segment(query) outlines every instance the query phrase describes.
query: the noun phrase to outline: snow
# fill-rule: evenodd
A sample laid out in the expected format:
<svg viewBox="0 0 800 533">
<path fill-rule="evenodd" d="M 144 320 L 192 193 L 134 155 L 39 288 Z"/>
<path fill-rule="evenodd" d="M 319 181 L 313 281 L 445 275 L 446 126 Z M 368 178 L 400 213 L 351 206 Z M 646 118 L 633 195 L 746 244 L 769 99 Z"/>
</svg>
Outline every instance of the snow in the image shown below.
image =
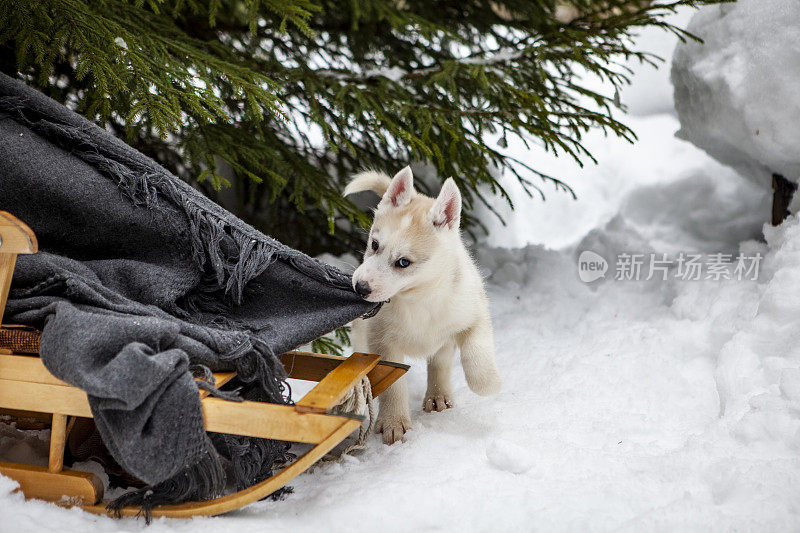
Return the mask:
<svg viewBox="0 0 800 533">
<path fill-rule="evenodd" d="M 365 78 L 384 77 L 392 81 L 396 82 L 402 79 L 402 78 L 409 73 L 405 70 L 398 67 L 390 67 L 392 68 L 380 69 L 373 69 L 365 71 L 364 76 Z"/>
<path fill-rule="evenodd" d="M 800 178 L 800 156 L 797 148 L 800 144 L 800 101 L 797 97 L 800 92 L 800 3 L 781 0 L 740 0 L 734 4 L 725 4 L 702 9 L 692 20 L 688 30 L 702 38 L 706 43 L 688 42 L 679 46 L 675 54 L 672 70 L 677 110 L 681 121 L 680 137 L 692 142 L 720 161 L 737 169 L 743 175 L 769 188 L 771 173 L 777 172 L 794 181 Z"/>
<path fill-rule="evenodd" d="M 365 451 L 338 463 L 323 465 L 291 482 L 295 492 L 279 502 L 262 501 L 222 517 L 187 520 L 156 520 L 148 531 L 346 531 L 366 527 L 388 531 L 444 530 L 647 531 L 690 530 L 790 531 L 800 528 L 800 304 L 800 221 L 793 216 L 778 228 L 764 227 L 770 211 L 767 191 L 672 134 L 680 127 L 672 107 L 665 74 L 638 74 L 633 87 L 621 94 L 637 114 L 626 118 L 641 140 L 635 145 L 593 134 L 587 140 L 600 164 L 581 168 L 565 159 L 510 144 L 516 155 L 575 184 L 577 202 L 552 192 L 546 202 L 528 198 L 508 180 L 518 209 L 477 248 L 476 257 L 486 277 L 492 307 L 498 363 L 505 378 L 504 391 L 492 398 L 472 395 L 460 370 L 454 373 L 455 408 L 439 413 L 422 413 L 426 369 L 416 364 L 408 374 L 413 426 L 404 443 L 386 447 L 373 435 Z M 612 263 L 603 278 L 585 284 L 578 276 L 577 259 L 587 250 L 609 261 L 621 253 L 739 253 L 763 256 L 757 280 L 678 280 L 674 265 L 667 280 L 617 281 Z M 139 531 L 144 524 L 131 519 L 117 521 L 22 498 L 10 480 L 0 477 L 0 531 Z M 47 452 L 41 433 L 17 450 L 24 457 Z M 14 431 L 0 431 L 0 455 L 15 447 Z M 654 34 L 642 36 L 645 47 Z"/>
<path fill-rule="evenodd" d="M 0 421 L 0 455 L 3 461 L 18 462 L 41 466 L 46 466 L 49 440 L 49 431 L 23 431 L 16 428 L 16 424 L 10 421 L 9 417 L 4 417 L 6 422 Z"/>
<path fill-rule="evenodd" d="M 528 471 L 533 467 L 534 463 L 533 459 L 525 447 L 512 441 L 505 439 L 496 439 L 487 446 L 486 453 L 487 458 L 490 464 L 499 470 L 510 472 L 516 474 L 522 474 Z"/>
<path fill-rule="evenodd" d="M 540 242 L 557 249 L 576 244 L 588 232 L 605 224 L 622 211 L 647 231 L 664 231 L 669 242 L 673 231 L 681 231 L 696 241 L 695 247 L 735 246 L 741 239 L 759 235 L 762 213 L 769 213 L 769 195 L 748 183 L 730 169 L 712 160 L 692 145 L 673 138 L 680 124 L 670 113 L 624 118 L 639 137 L 635 144 L 604 136 L 601 132 L 592 132 L 585 137 L 586 145 L 601 164 L 581 167 L 565 157 L 556 157 L 535 146 L 527 156 L 529 163 L 542 172 L 561 177 L 575 190 L 578 201 L 543 184 L 546 200 L 535 197 L 530 200 L 513 177 L 504 176 L 501 182 L 513 198 L 516 209 L 513 213 L 500 201 L 494 205 L 505 217 L 508 228 L 503 228 L 497 220 L 487 214 L 482 217 L 491 230 L 487 244 L 503 247 L 518 247 Z M 695 209 L 713 201 L 715 208 L 726 210 L 732 219 L 717 217 L 713 209 L 702 212 Z M 528 153 L 519 141 L 510 138 L 508 151 L 518 154 Z M 678 225 L 695 225 L 684 229 L 672 227 Z M 653 203 L 657 203 L 659 210 L 652 210 Z M 720 227 L 704 227 L 716 223 Z"/>
</svg>

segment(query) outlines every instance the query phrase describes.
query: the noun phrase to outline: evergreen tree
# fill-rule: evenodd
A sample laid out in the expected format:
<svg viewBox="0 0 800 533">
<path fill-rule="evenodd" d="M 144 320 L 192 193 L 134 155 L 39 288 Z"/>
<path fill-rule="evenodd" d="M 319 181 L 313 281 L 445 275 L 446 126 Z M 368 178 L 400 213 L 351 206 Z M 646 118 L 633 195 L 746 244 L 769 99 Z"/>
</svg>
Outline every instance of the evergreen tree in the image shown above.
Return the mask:
<svg viewBox="0 0 800 533">
<path fill-rule="evenodd" d="M 613 95 L 599 94 L 586 87 L 576 72 L 590 72 L 620 87 L 627 82 L 627 60 L 654 62 L 654 56 L 632 48 L 631 36 L 641 27 L 656 25 L 685 37 L 682 31 L 664 21 L 664 16 L 680 6 L 714 3 L 718 0 L 678 0 L 655 3 L 638 0 L 247 0 L 0 0 L 0 70 L 21 78 L 114 132 L 270 235 L 310 253 L 360 249 L 362 234 L 348 220 L 366 225 L 368 217 L 340 195 L 344 179 L 354 170 L 369 167 L 393 171 L 412 161 L 429 162 L 440 178 L 455 177 L 464 195 L 466 226 L 476 228 L 469 211 L 488 194 L 507 196 L 497 180 L 497 168 L 511 173 L 533 193 L 546 181 L 570 193 L 568 185 L 504 154 L 486 135 L 518 136 L 580 161 L 592 158 L 581 144 L 582 134 L 595 127 L 632 140 L 634 134 L 615 117 L 618 104 Z"/>
</svg>

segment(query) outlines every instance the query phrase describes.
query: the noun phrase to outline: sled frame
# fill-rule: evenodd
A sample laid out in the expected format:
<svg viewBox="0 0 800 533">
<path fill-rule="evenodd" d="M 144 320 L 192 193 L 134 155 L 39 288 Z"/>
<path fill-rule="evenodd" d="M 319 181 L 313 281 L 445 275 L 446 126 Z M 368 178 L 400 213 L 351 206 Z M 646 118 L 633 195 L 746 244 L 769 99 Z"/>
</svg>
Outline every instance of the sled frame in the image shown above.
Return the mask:
<svg viewBox="0 0 800 533">
<path fill-rule="evenodd" d="M 182 518 L 222 514 L 267 497 L 306 470 L 361 426 L 364 417 L 330 412 L 365 376 L 369 378 L 373 396 L 376 397 L 409 370 L 407 365 L 383 361 L 375 354 L 355 353 L 348 357 L 291 350 L 279 356 L 290 378 L 317 382 L 315 387 L 293 405 L 285 405 L 251 401 L 234 402 L 212 397 L 205 391 L 199 391 L 206 431 L 310 444 L 312 448 L 273 476 L 243 490 L 209 500 L 157 506 L 152 509 L 152 516 Z M 64 469 L 64 454 L 67 436 L 76 417 L 93 418 L 85 392 L 57 378 L 48 371 L 38 356 L 0 351 L 0 414 L 50 423 L 51 433 L 48 467 L 0 461 L 0 473 L 17 480 L 26 498 L 37 498 L 68 506 L 77 505 L 92 513 L 106 514 L 102 481 L 93 473 Z M 0 211 L 0 319 L 4 312 L 17 255 L 37 253 L 38 248 L 36 236 L 25 224 L 9 213 Z M 234 371 L 214 373 L 216 387 L 221 386 L 235 377 Z M 142 513 L 138 507 L 125 507 L 121 511 L 122 516 L 134 516 Z"/>
</svg>

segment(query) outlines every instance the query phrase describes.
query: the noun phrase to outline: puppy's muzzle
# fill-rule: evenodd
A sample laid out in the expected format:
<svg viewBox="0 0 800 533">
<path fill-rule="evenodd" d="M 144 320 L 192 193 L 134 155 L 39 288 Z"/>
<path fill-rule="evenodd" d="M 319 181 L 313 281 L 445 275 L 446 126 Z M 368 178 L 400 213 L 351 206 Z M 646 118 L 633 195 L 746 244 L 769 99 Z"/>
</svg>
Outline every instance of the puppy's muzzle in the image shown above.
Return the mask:
<svg viewBox="0 0 800 533">
<path fill-rule="evenodd" d="M 364 281 L 365 280 L 360 280 L 355 284 L 354 288 L 358 295 L 364 298 L 368 297 L 372 290 L 368 282 Z"/>
</svg>

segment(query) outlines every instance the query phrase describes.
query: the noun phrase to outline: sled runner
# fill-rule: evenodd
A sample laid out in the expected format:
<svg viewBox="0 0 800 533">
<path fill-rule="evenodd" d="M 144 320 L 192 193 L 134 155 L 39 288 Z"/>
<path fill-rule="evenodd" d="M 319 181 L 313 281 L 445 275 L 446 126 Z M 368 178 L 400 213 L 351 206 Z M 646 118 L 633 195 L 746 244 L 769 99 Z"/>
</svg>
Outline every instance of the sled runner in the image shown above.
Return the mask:
<svg viewBox="0 0 800 533">
<path fill-rule="evenodd" d="M 270 495 L 308 468 L 361 426 L 362 417 L 330 412 L 365 375 L 369 378 L 373 396 L 377 396 L 407 371 L 406 365 L 380 361 L 379 355 L 356 353 L 348 357 L 293 351 L 279 356 L 290 378 L 318 382 L 314 388 L 293 406 L 251 401 L 235 402 L 209 396 L 207 391 L 199 391 L 206 431 L 212 432 L 309 444 L 311 449 L 271 477 L 241 491 L 208 500 L 158 506 L 152 508 L 152 516 L 181 517 L 221 514 L 241 507 Z M 38 332 L 22 327 L 3 325 L 0 329 L 0 414 L 49 425 L 51 432 L 48 467 L 4 462 L 0 463 L 0 473 L 16 480 L 26 497 L 46 500 L 69 506 L 77 505 L 88 511 L 100 514 L 107 513 L 103 498 L 103 484 L 95 474 L 64 468 L 65 442 L 77 418 L 92 418 L 87 393 L 58 379 L 45 368 L 38 356 Z M 37 253 L 38 245 L 35 235 L 26 225 L 9 213 L 0 211 L 0 318 L 4 312 L 17 255 Z M 232 371 L 213 374 L 218 388 L 236 376 Z M 128 516 L 140 513 L 139 507 L 123 507 L 120 514 Z"/>
</svg>

